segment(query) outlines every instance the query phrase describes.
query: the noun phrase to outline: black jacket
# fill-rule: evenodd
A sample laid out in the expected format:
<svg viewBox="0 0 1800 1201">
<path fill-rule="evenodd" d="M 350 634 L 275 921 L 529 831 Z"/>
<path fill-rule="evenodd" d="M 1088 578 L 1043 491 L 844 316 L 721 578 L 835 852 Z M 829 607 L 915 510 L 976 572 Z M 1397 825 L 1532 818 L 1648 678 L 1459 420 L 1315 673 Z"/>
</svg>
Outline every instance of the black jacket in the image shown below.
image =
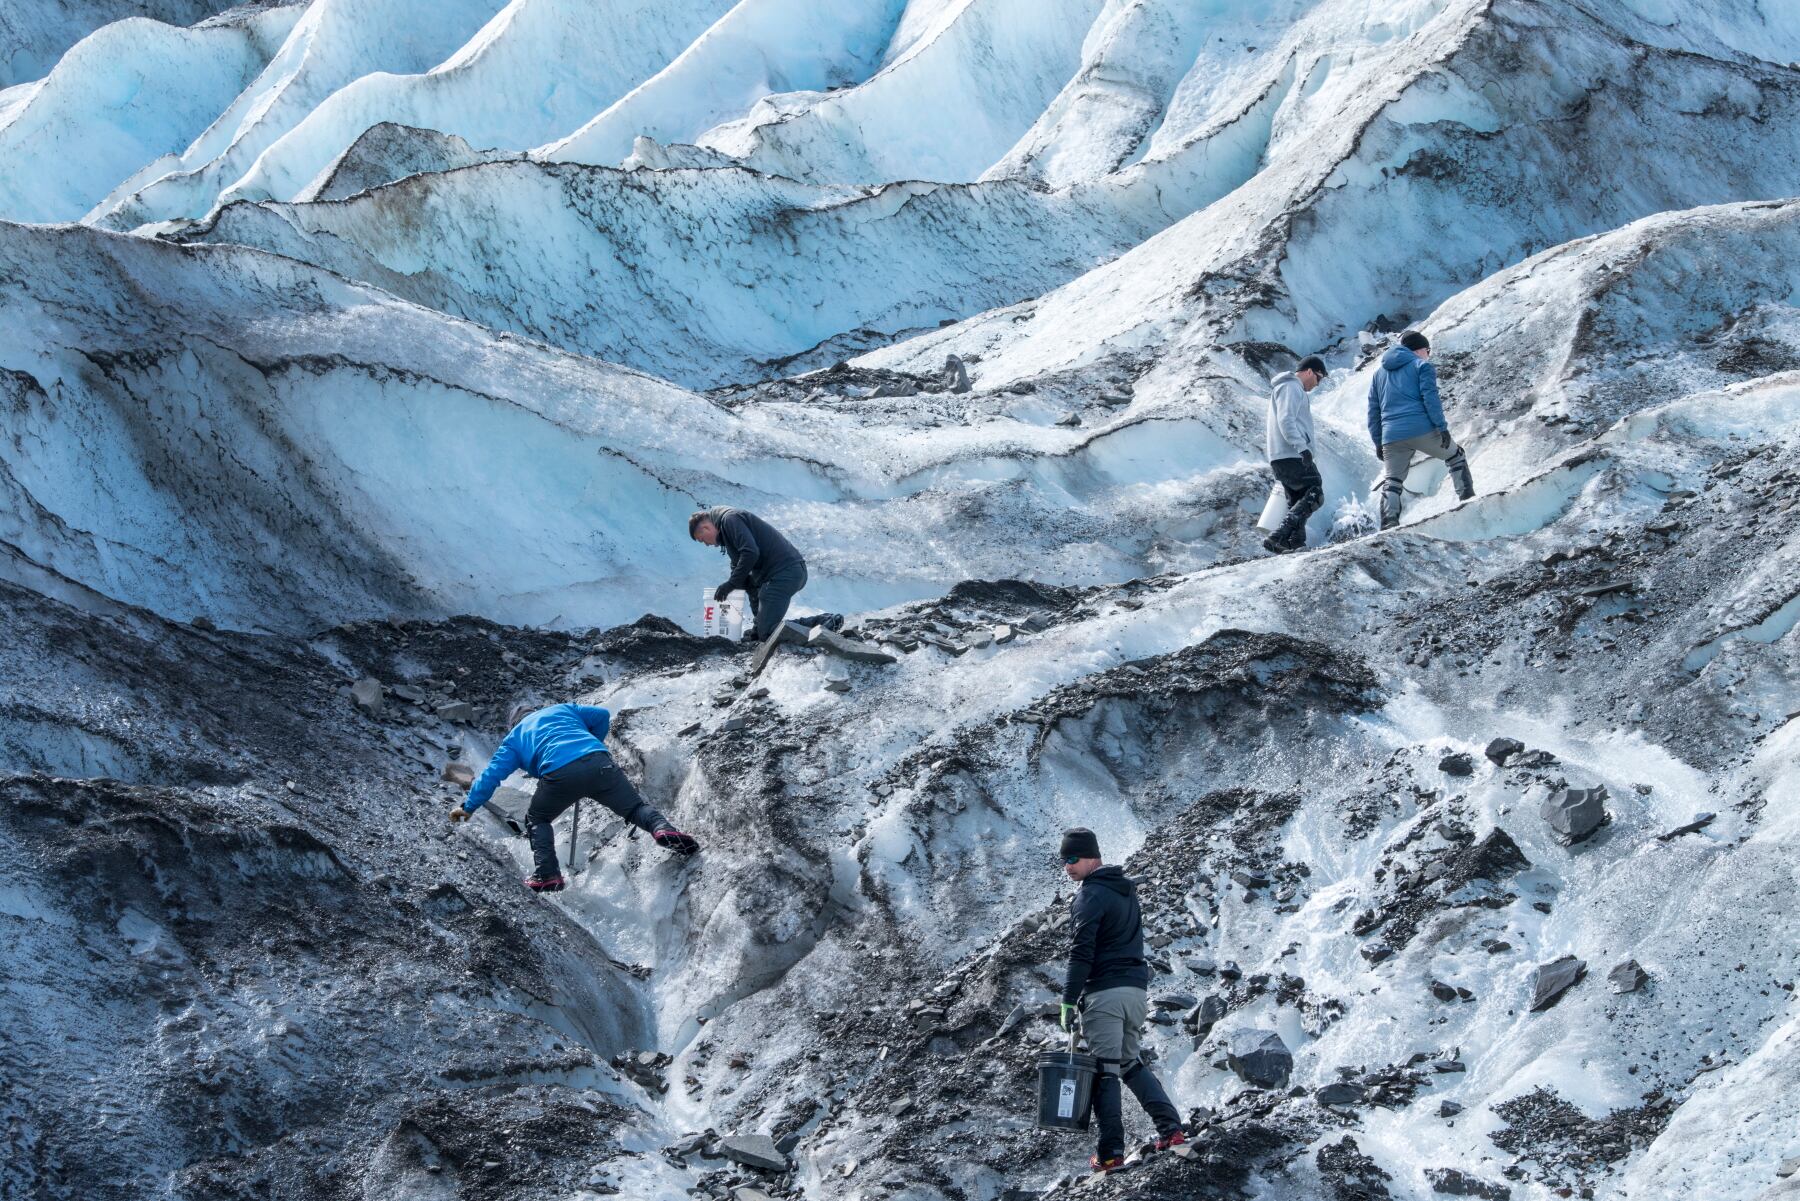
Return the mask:
<svg viewBox="0 0 1800 1201">
<path fill-rule="evenodd" d="M 775 572 L 787 567 L 805 564 L 802 555 L 780 532 L 755 514 L 729 506 L 720 506 L 706 511 L 719 531 L 719 548 L 729 556 L 731 572 L 728 582 L 734 589 L 760 588 Z"/>
<path fill-rule="evenodd" d="M 1147 988 L 1151 975 L 1144 956 L 1141 915 L 1136 886 L 1118 866 L 1103 866 L 1089 875 L 1078 890 L 1073 905 L 1073 937 L 1063 997 L 1065 1003 L 1074 1003 L 1087 993 L 1124 986 Z"/>
</svg>

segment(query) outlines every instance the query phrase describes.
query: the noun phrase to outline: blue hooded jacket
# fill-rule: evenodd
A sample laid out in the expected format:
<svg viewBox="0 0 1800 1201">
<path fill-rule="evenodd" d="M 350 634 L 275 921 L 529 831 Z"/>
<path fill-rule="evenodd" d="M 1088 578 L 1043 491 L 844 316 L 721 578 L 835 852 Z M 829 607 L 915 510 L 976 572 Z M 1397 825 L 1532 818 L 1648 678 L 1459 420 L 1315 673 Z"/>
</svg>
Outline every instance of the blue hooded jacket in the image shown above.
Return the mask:
<svg viewBox="0 0 1800 1201">
<path fill-rule="evenodd" d="M 530 713 L 507 734 L 474 784 L 462 808 L 472 813 L 491 798 L 496 788 L 515 771 L 522 769 L 535 779 L 594 752 L 607 753 L 603 740 L 610 726 L 610 712 L 605 708 L 572 704 L 558 704 Z"/>
<path fill-rule="evenodd" d="M 1420 359 L 1411 350 L 1397 346 L 1387 351 L 1371 382 L 1368 398 L 1368 430 L 1377 450 L 1383 445 L 1448 429 L 1442 409 L 1433 365 Z"/>
</svg>

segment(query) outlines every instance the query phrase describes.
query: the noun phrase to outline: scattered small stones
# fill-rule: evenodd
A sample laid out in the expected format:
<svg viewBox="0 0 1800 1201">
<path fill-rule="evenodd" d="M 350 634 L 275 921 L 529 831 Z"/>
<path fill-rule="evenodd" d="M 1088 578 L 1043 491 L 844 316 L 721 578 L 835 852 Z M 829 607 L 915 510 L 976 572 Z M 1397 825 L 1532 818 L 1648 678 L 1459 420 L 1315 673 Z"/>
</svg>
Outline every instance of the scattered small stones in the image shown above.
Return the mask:
<svg viewBox="0 0 1800 1201">
<path fill-rule="evenodd" d="M 1603 785 L 1586 789 L 1561 789 L 1541 805 L 1540 814 L 1565 846 L 1576 845 L 1590 837 L 1609 819 L 1603 802 L 1608 798 L 1607 789 Z"/>
<path fill-rule="evenodd" d="M 1272 1031 L 1246 1030 L 1233 1037 L 1226 1058 L 1227 1066 L 1241 1079 L 1255 1088 L 1278 1089 L 1286 1086 L 1293 1068 L 1293 1056 L 1278 1034 Z"/>
<path fill-rule="evenodd" d="M 353 683 L 350 690 L 351 699 L 356 706 L 371 714 L 379 713 L 383 706 L 383 688 L 378 680 L 371 678 L 362 678 Z"/>
<path fill-rule="evenodd" d="M 1625 994 L 1639 991 L 1649 983 L 1649 976 L 1634 959 L 1628 959 L 1611 969 L 1607 976 L 1614 994 Z"/>
<path fill-rule="evenodd" d="M 1458 752 L 1444 756 L 1440 761 L 1438 766 L 1440 771 L 1445 774 L 1458 777 L 1466 777 L 1472 775 L 1474 768 L 1474 759 L 1467 753 Z"/>
<path fill-rule="evenodd" d="M 1573 956 L 1565 956 L 1537 967 L 1533 975 L 1533 999 L 1530 1008 L 1532 1012 L 1541 1012 L 1553 1007 L 1565 993 L 1585 976 L 1586 970 L 1585 962 Z"/>
</svg>

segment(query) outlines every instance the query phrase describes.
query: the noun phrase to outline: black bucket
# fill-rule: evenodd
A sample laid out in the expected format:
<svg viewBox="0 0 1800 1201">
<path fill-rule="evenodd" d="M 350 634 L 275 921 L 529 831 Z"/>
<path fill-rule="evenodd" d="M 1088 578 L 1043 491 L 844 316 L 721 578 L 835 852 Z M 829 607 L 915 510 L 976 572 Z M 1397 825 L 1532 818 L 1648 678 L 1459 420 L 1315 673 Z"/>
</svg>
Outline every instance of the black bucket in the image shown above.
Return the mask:
<svg viewBox="0 0 1800 1201">
<path fill-rule="evenodd" d="M 1072 1051 L 1040 1053 L 1037 1057 L 1038 1087 L 1038 1107 L 1037 1128 L 1052 1130 L 1087 1130 L 1089 1126 L 1094 1082 L 1098 1069 L 1098 1060 L 1093 1056 Z"/>
</svg>

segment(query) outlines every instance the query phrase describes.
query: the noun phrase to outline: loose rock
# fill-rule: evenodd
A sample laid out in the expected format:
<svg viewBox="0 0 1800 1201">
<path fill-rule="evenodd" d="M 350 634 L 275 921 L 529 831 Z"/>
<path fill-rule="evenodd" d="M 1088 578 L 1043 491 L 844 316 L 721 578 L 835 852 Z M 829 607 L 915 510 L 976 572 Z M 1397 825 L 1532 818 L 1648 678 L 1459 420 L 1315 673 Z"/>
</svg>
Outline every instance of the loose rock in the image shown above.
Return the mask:
<svg viewBox="0 0 1800 1201">
<path fill-rule="evenodd" d="M 1511 758 L 1524 752 L 1525 748 L 1523 743 L 1511 738 L 1501 737 L 1491 741 L 1485 749 L 1485 756 L 1497 765 L 1504 767 Z"/>
<path fill-rule="evenodd" d="M 1562 789 L 1541 805 L 1540 814 L 1565 845 L 1571 846 L 1586 840 L 1606 822 L 1608 817 L 1604 805 L 1608 795 L 1604 786 L 1586 789 Z"/>
<path fill-rule="evenodd" d="M 1435 1192 L 1447 1195 L 1476 1197 L 1489 1201 L 1507 1201 L 1511 1196 L 1511 1190 L 1508 1186 L 1489 1182 L 1452 1168 L 1427 1169 L 1426 1175 Z"/>
<path fill-rule="evenodd" d="M 1535 971 L 1533 977 L 1533 1000 L 1530 1008 L 1532 1012 L 1541 1012 L 1554 1006 L 1569 989 L 1584 977 L 1586 970 L 1585 962 L 1573 956 L 1565 956 L 1550 963 L 1541 965 Z"/>
<path fill-rule="evenodd" d="M 1649 981 L 1648 975 L 1634 959 L 1628 959 L 1611 969 L 1608 974 L 1608 979 L 1615 994 L 1624 994 L 1641 990 Z"/>
<path fill-rule="evenodd" d="M 350 693 L 353 704 L 371 714 L 380 712 L 383 706 L 383 688 L 378 680 L 371 678 L 358 679 L 351 687 Z"/>
<path fill-rule="evenodd" d="M 788 1166 L 787 1158 L 779 1149 L 774 1139 L 766 1134 L 726 1136 L 720 1140 L 720 1153 L 733 1162 L 759 1170 L 771 1172 L 785 1171 Z"/>
<path fill-rule="evenodd" d="M 1277 1089 L 1286 1086 L 1293 1067 L 1292 1055 L 1278 1034 L 1271 1031 L 1248 1030 L 1240 1033 L 1232 1039 L 1227 1056 L 1227 1066 L 1242 1080 L 1256 1088 Z"/>
<path fill-rule="evenodd" d="M 1474 768 L 1474 762 L 1471 756 L 1465 753 L 1458 752 L 1444 756 L 1438 764 L 1441 773 L 1459 777 L 1466 777 L 1472 775 Z"/>
</svg>

